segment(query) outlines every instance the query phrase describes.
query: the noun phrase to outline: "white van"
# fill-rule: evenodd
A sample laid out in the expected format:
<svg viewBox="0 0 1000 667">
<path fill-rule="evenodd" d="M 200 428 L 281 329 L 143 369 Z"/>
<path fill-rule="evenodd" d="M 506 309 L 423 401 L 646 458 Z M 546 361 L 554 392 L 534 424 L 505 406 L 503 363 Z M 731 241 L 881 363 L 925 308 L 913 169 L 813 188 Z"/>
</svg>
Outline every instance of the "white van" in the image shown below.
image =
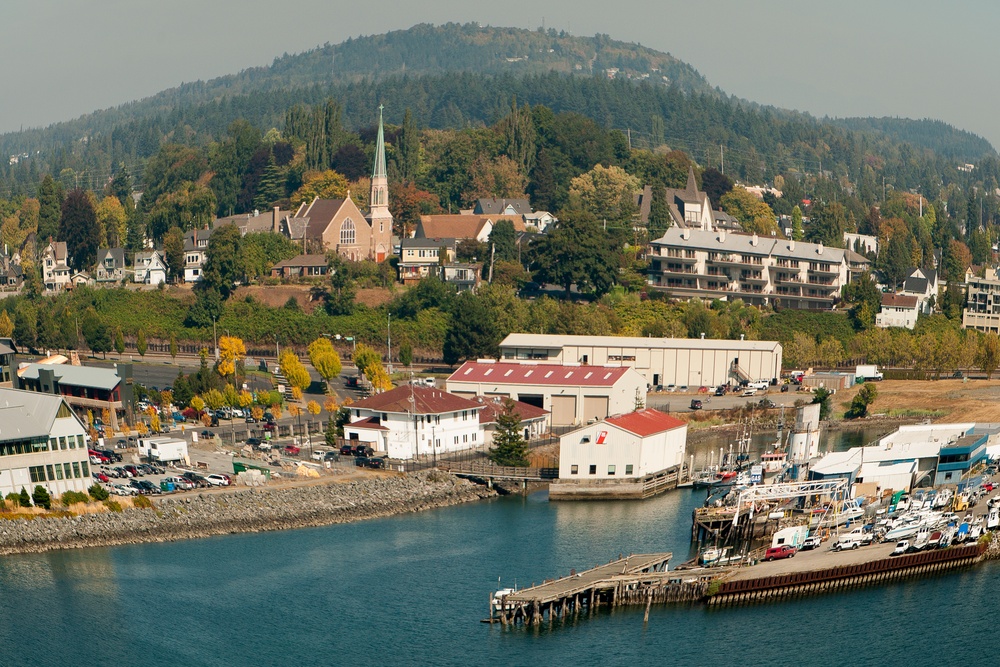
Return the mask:
<svg viewBox="0 0 1000 667">
<path fill-rule="evenodd" d="M 742 396 L 745 397 L 755 396 L 757 392 L 756 388 L 752 386 L 748 386 L 742 391 Z"/>
</svg>

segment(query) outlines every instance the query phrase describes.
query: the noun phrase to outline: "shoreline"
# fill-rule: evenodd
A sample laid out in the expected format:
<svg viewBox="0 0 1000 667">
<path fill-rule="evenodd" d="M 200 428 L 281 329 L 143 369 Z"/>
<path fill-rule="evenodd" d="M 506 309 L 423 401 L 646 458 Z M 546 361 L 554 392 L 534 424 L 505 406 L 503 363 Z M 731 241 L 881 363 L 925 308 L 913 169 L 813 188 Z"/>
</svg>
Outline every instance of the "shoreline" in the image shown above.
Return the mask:
<svg viewBox="0 0 1000 667">
<path fill-rule="evenodd" d="M 406 475 L 380 476 L 349 482 L 275 488 L 244 488 L 228 493 L 203 493 L 154 500 L 153 509 L 127 509 L 120 512 L 99 512 L 66 517 L 42 517 L 32 520 L 0 518 L 0 555 L 175 541 L 231 534 L 273 531 L 348 523 L 445 507 L 496 497 L 494 491 L 439 471 L 427 471 Z"/>
<path fill-rule="evenodd" d="M 821 429 L 827 431 L 862 430 L 868 428 L 897 428 L 902 425 L 920 423 L 924 418 L 912 417 L 875 417 L 855 420 L 849 420 L 825 421 L 821 422 Z M 726 424 L 704 428 L 689 430 L 688 435 L 688 443 L 697 445 L 720 434 L 727 435 L 738 433 L 740 428 L 740 424 Z"/>
</svg>

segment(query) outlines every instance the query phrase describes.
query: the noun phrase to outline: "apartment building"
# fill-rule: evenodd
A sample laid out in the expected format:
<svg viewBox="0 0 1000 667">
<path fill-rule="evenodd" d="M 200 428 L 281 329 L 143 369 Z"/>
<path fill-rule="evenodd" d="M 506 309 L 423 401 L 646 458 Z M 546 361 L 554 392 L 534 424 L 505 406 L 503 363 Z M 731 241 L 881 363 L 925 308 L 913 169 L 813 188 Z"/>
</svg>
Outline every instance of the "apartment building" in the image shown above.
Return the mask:
<svg viewBox="0 0 1000 667">
<path fill-rule="evenodd" d="M 807 309 L 831 309 L 840 298 L 841 288 L 869 267 L 870 261 L 853 251 L 816 244 L 763 236 L 730 233 L 723 230 L 710 231 L 703 229 L 672 227 L 661 238 L 651 242 L 649 249 L 650 269 L 649 284 L 678 298 L 737 299 L 756 305 L 779 305 L 786 308 Z"/>
</svg>

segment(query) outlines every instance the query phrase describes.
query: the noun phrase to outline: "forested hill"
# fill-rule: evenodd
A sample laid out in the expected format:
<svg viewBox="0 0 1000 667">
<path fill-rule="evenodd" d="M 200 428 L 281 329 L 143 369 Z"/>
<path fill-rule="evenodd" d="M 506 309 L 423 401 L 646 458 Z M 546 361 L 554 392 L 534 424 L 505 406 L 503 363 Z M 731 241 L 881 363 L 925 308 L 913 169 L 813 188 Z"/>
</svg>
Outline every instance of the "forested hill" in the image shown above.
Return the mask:
<svg viewBox="0 0 1000 667">
<path fill-rule="evenodd" d="M 880 118 L 849 118 L 832 121 L 838 125 L 852 130 L 880 133 L 891 139 L 930 149 L 945 158 L 975 162 L 981 157 L 994 154 L 994 147 L 986 139 L 967 131 L 956 128 L 941 121 L 929 119 L 917 120 L 894 117 Z"/>
<path fill-rule="evenodd" d="M 273 64 L 205 82 L 185 84 L 146 99 L 42 128 L 0 135 L 0 156 L 30 155 L 32 159 L 0 162 L 0 197 L 32 193 L 42 173 L 67 174 L 66 181 L 99 189 L 122 162 L 136 175 L 165 141 L 201 146 L 223 138 L 233 120 L 244 119 L 262 129 L 284 130 L 286 111 L 298 104 L 318 104 L 331 97 L 342 106 L 344 124 L 355 131 L 373 124 L 377 105 L 386 104 L 386 122 L 399 124 L 407 107 L 422 128 L 455 129 L 494 123 L 506 114 L 512 100 L 587 116 L 605 128 L 628 132 L 634 146 L 680 148 L 704 166 L 712 166 L 725 150 L 726 164 L 737 177 L 756 183 L 788 170 L 814 173 L 820 169 L 849 177 L 865 192 L 887 177 L 898 187 L 926 189 L 954 179 L 954 166 L 996 155 L 987 141 L 937 121 L 854 119 L 828 121 L 731 97 L 712 87 L 695 69 L 667 54 L 604 36 L 578 37 L 556 32 L 450 24 L 442 26 L 419 25 L 406 30 L 356 39 L 277 59 Z"/>
</svg>

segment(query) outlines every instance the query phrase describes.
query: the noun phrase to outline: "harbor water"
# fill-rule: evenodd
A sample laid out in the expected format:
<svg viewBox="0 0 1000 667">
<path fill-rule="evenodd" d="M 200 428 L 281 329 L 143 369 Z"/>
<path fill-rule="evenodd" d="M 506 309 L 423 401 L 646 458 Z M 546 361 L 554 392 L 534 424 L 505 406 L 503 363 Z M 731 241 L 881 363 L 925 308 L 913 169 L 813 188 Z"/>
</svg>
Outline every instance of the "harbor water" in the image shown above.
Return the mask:
<svg viewBox="0 0 1000 667">
<path fill-rule="evenodd" d="M 549 503 L 544 492 L 353 524 L 280 532 L 229 536 L 183 542 L 2 557 L 0 565 L 0 666 L 35 665 L 516 665 L 550 664 L 607 665 L 630 664 L 713 665 L 723 661 L 744 665 L 927 665 L 979 663 L 989 652 L 999 571 L 994 563 L 964 572 L 752 607 L 711 609 L 701 606 L 654 607 L 645 626 L 642 608 L 619 608 L 532 631 L 480 624 L 496 584 L 521 586 L 595 565 L 621 553 L 673 551 L 675 564 L 688 554 L 691 511 L 704 499 L 705 491 L 677 490 L 644 502 Z M 929 651 L 927 630 L 931 625 L 940 641 Z M 827 446 L 844 447 L 842 434 L 834 434 Z"/>
</svg>

